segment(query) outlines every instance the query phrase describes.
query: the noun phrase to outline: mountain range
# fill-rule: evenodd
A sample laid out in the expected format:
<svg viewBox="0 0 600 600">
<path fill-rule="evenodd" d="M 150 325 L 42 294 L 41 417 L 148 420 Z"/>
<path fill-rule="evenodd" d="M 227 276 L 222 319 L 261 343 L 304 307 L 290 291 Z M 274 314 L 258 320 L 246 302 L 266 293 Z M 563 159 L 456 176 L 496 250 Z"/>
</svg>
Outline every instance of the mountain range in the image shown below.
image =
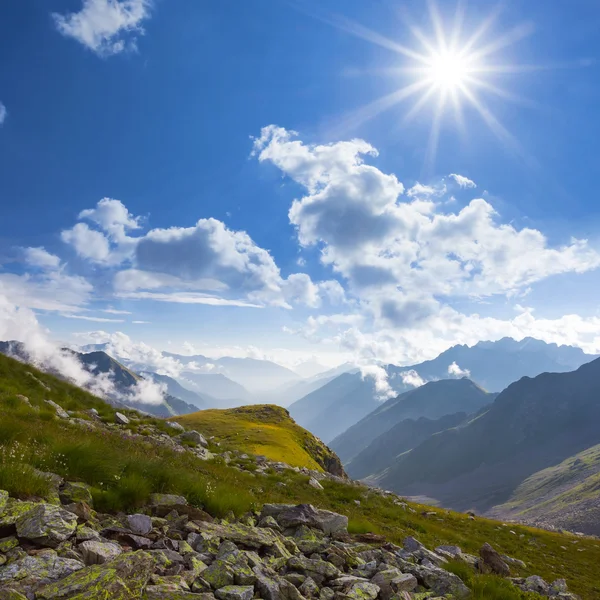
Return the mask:
<svg viewBox="0 0 600 600">
<path fill-rule="evenodd" d="M 566 372 L 577 368 L 596 357 L 584 353 L 581 349 L 569 346 L 550 344 L 531 338 L 515 341 L 509 337 L 493 342 L 479 342 L 473 346 L 457 345 L 440 354 L 437 358 L 414 365 L 403 367 L 392 365 L 385 367 L 391 389 L 398 395 L 415 387 L 411 383 L 422 381 L 432 381 L 466 375 L 489 392 L 498 392 L 523 376 L 535 376 L 544 372 Z M 379 406 L 380 402 L 373 380 L 358 373 L 344 373 L 289 406 L 290 413 L 299 424 L 313 432 L 326 442 L 330 442 Z"/>
<path fill-rule="evenodd" d="M 567 373 L 544 373 L 534 378 L 524 377 L 501 392 L 491 406 L 464 425 L 436 433 L 395 460 L 393 464 L 374 478 L 378 485 L 406 495 L 432 498 L 445 506 L 461 510 L 472 509 L 483 512 L 492 510 L 496 514 L 517 514 L 523 510 L 547 510 L 546 502 L 550 502 L 555 510 L 559 509 L 560 498 L 583 499 L 593 499 L 589 506 L 581 505 L 576 519 L 583 531 L 598 530 L 598 450 L 589 450 L 600 443 L 600 358 Z"/>
<path fill-rule="evenodd" d="M 430 382 L 400 395 L 385 402 L 331 442 L 331 446 L 344 463 L 351 460 L 365 449 L 375 440 L 406 419 L 419 419 L 423 417 L 434 420 L 449 414 L 460 412 L 468 414 L 476 412 L 495 399 L 496 394 L 489 393 L 466 377 L 461 379 L 448 379 Z"/>
</svg>

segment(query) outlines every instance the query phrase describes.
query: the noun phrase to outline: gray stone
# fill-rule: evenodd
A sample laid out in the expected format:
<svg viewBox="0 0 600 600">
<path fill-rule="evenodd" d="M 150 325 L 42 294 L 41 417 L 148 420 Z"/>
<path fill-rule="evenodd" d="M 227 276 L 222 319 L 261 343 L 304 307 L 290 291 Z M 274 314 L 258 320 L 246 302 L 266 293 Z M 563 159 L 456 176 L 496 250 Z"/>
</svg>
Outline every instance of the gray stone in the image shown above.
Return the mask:
<svg viewBox="0 0 600 600">
<path fill-rule="evenodd" d="M 487 541 L 480 550 L 481 561 L 479 562 L 480 570 L 483 572 L 490 572 L 505 577 L 510 576 L 510 568 L 502 559 L 498 553 Z"/>
<path fill-rule="evenodd" d="M 371 580 L 371 582 L 380 588 L 380 596 L 382 600 L 389 600 L 394 594 L 396 590 L 392 589 L 391 583 L 402 575 L 401 571 L 396 568 L 379 571 Z"/>
<path fill-rule="evenodd" d="M 53 551 L 46 551 L 33 556 L 26 556 L 0 569 L 0 583 L 4 583 L 12 581 L 19 581 L 22 586 L 28 586 L 45 583 L 64 578 L 70 574 L 84 568 L 83 562 L 60 557 Z"/>
<path fill-rule="evenodd" d="M 187 501 L 185 497 L 179 495 L 169 494 L 160 494 L 156 493 L 150 495 L 150 506 L 162 506 L 187 505 Z"/>
<path fill-rule="evenodd" d="M 418 586 L 418 582 L 415 576 L 409 573 L 405 573 L 394 579 L 391 583 L 391 588 L 395 593 L 399 593 L 404 591 L 409 592 L 413 591 Z"/>
<path fill-rule="evenodd" d="M 532 575 L 534 576 L 527 577 L 524 584 L 524 588 L 526 591 L 533 592 L 543 595 L 548 595 L 550 587 L 546 581 L 541 577 L 536 575 Z"/>
<path fill-rule="evenodd" d="M 69 419 L 69 414 L 59 405 L 53 401 L 51 400 L 45 399 L 44 402 L 50 406 L 52 408 L 53 408 L 57 416 L 62 419 Z"/>
<path fill-rule="evenodd" d="M 76 532 L 77 521 L 77 517 L 72 513 L 60 507 L 50 504 L 41 503 L 35 505 L 29 510 L 20 516 L 16 521 L 17 534 L 21 538 L 27 539 L 43 546 L 54 547 L 67 539 Z"/>
<path fill-rule="evenodd" d="M 308 484 L 312 487 L 319 490 L 323 490 L 324 489 L 320 482 L 316 479 L 313 477 L 312 476 L 309 480 Z"/>
<path fill-rule="evenodd" d="M 122 553 L 121 547 L 115 543 L 90 540 L 82 543 L 78 548 L 82 555 L 86 565 L 103 564 L 112 560 Z"/>
<path fill-rule="evenodd" d="M 305 579 L 299 587 L 300 593 L 306 598 L 318 598 L 319 594 L 319 587 L 314 580 L 310 577 L 306 577 Z"/>
<path fill-rule="evenodd" d="M 352 600 L 375 600 L 377 597 L 380 591 L 378 586 L 369 582 L 359 582 L 354 584 L 346 594 L 346 597 Z"/>
<path fill-rule="evenodd" d="M 153 527 L 152 524 L 152 520 L 149 516 L 142 514 L 127 515 L 127 523 L 129 528 L 134 534 L 144 536 L 151 532 Z"/>
<path fill-rule="evenodd" d="M 202 434 L 194 430 L 186 431 L 182 433 L 180 437 L 183 441 L 187 441 L 196 444 L 205 448 L 208 447 L 208 442 Z"/>
<path fill-rule="evenodd" d="M 327 534 L 342 532 L 347 532 L 348 520 L 346 516 L 329 511 L 317 509 L 309 504 L 294 505 L 276 504 L 265 504 L 260 517 L 263 518 L 272 515 L 282 528 L 293 528 L 304 525 L 320 530 Z"/>
<path fill-rule="evenodd" d="M 119 412 L 115 412 L 115 421 L 117 424 L 126 425 L 130 423 L 130 420 L 123 414 Z"/>
<path fill-rule="evenodd" d="M 229 585 L 216 590 L 214 595 L 220 600 L 252 600 L 254 594 L 254 590 L 253 586 L 241 586 Z"/>
<path fill-rule="evenodd" d="M 185 428 L 180 424 L 176 422 L 172 421 L 167 421 L 166 424 L 174 430 L 184 432 L 185 430 Z"/>
</svg>

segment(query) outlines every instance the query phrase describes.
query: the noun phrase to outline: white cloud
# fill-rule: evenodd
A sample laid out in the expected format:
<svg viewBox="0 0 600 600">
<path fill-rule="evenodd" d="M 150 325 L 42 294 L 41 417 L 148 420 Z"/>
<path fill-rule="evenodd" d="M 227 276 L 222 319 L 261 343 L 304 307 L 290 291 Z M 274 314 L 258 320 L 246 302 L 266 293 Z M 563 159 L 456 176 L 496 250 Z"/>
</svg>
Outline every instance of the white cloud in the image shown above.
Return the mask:
<svg viewBox="0 0 600 600">
<path fill-rule="evenodd" d="M 473 181 L 467 177 L 457 174 L 450 174 L 449 177 L 455 181 L 461 188 L 475 188 L 477 187 L 474 181 Z"/>
<path fill-rule="evenodd" d="M 89 316 L 85 315 L 67 314 L 63 314 L 62 316 L 67 318 L 87 321 L 89 322 L 112 323 L 122 323 L 125 321 L 122 319 L 115 319 Z"/>
<path fill-rule="evenodd" d="M 458 378 L 465 377 L 470 377 L 470 371 L 467 369 L 462 369 L 455 361 L 449 365 L 447 370 L 448 374 Z"/>
<path fill-rule="evenodd" d="M 134 320 L 133 319 L 132 324 L 148 324 L 152 323 L 150 321 L 138 320 Z"/>
<path fill-rule="evenodd" d="M 97 203 L 96 208 L 83 210 L 79 214 L 79 219 L 87 219 L 97 224 L 102 229 L 109 234 L 111 238 L 118 242 L 122 242 L 126 240 L 126 231 L 134 230 L 140 228 L 140 217 L 134 217 L 120 200 L 108 198 L 104 198 Z"/>
<path fill-rule="evenodd" d="M 403 384 L 413 387 L 419 387 L 425 384 L 426 382 L 415 370 L 411 369 L 412 370 L 405 371 L 398 374 L 401 377 Z"/>
<path fill-rule="evenodd" d="M 121 315 L 129 315 L 133 314 L 129 311 L 115 309 L 111 308 L 106 308 L 108 309 L 101 309 L 100 312 L 103 312 L 108 314 Z"/>
<path fill-rule="evenodd" d="M 0 294 L 4 296 L 17 306 L 38 310 L 57 311 L 66 313 L 77 312 L 89 301 L 93 288 L 91 284 L 82 277 L 68 275 L 60 271 L 47 271 L 37 274 L 30 274 L 18 275 L 10 273 L 0 273 Z"/>
<path fill-rule="evenodd" d="M 423 198 L 440 197 L 446 194 L 446 187 L 443 183 L 435 186 L 426 185 L 420 184 L 418 181 L 415 185 L 410 188 L 407 192 L 407 196 L 411 198 Z"/>
<path fill-rule="evenodd" d="M 133 300 L 148 300 L 160 302 L 164 302 L 184 304 L 196 304 L 216 306 L 233 306 L 253 308 L 262 308 L 263 304 L 257 304 L 241 300 L 232 300 L 205 295 L 200 293 L 186 292 L 160 293 L 162 292 L 127 292 L 123 293 L 116 293 L 117 297 Z"/>
<path fill-rule="evenodd" d="M 68 37 L 72 37 L 100 56 L 107 56 L 119 53 L 129 48 L 135 48 L 136 36 L 144 34 L 141 23 L 150 16 L 151 0 L 83 0 L 81 11 L 64 15 L 53 13 L 55 24 L 59 32 Z"/>
<path fill-rule="evenodd" d="M 5 105 L 1 102 L 0 103 L 0 125 L 1 127 L 4 123 L 8 115 L 8 112 Z"/>
<path fill-rule="evenodd" d="M 59 257 L 46 251 L 44 247 L 28 247 L 23 249 L 23 252 L 25 260 L 30 266 L 37 267 L 44 269 L 57 269 L 60 265 L 60 261 Z"/>
<path fill-rule="evenodd" d="M 363 140 L 355 140 L 324 145 L 307 145 L 295 139 L 293 132 L 269 125 L 254 142 L 254 153 L 262 161 L 272 162 L 291 178 L 306 188 L 307 195 L 293 201 L 289 214 L 290 221 L 297 227 L 299 241 L 303 246 L 316 245 L 322 248 L 321 260 L 347 279 L 352 290 L 371 311 L 384 317 L 389 324 L 399 314 L 401 327 L 413 321 L 405 315 L 419 305 L 428 305 L 427 310 L 421 309 L 423 316 L 438 308 L 435 303 L 446 297 L 486 296 L 511 293 L 553 275 L 570 272 L 582 273 L 600 266 L 600 255 L 583 240 L 574 239 L 563 245 L 552 247 L 540 231 L 529 228 L 518 229 L 502 222 L 492 206 L 485 199 L 476 199 L 457 212 L 446 212 L 446 205 L 424 198 L 403 196 L 404 186 L 396 177 L 364 163 L 364 155 L 377 156 L 377 151 Z M 402 304 L 412 307 L 410 311 L 395 309 Z"/>
<path fill-rule="evenodd" d="M 375 388 L 376 398 L 381 401 L 384 401 L 396 396 L 397 394 L 390 385 L 388 381 L 388 375 L 386 371 L 383 367 L 376 365 L 366 365 L 360 367 L 361 376 L 363 380 L 369 378 L 373 380 Z"/>
<path fill-rule="evenodd" d="M 163 403 L 167 388 L 164 383 L 155 381 L 150 378 L 144 378 L 136 382 L 135 386 L 132 387 L 125 399 L 132 402 L 153 405 L 159 405 Z"/>
<path fill-rule="evenodd" d="M 109 241 L 103 233 L 93 230 L 86 223 L 77 223 L 72 229 L 61 231 L 61 239 L 66 243 L 72 246 L 80 257 L 91 261 L 100 263 L 108 261 L 110 254 L 110 248 Z"/>
</svg>

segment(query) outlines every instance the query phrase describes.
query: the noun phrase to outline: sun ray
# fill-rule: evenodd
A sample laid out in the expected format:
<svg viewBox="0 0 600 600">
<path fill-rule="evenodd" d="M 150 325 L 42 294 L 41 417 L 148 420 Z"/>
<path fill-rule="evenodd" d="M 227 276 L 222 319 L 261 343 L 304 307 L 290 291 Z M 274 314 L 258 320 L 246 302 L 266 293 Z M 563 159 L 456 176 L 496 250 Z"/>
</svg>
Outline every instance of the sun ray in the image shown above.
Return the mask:
<svg viewBox="0 0 600 600">
<path fill-rule="evenodd" d="M 447 91 L 443 91 L 439 96 L 430 132 L 424 166 L 424 174 L 425 178 L 429 178 L 432 175 L 433 167 L 437 153 L 437 151 L 441 126 L 441 120 L 446 102 Z"/>
<path fill-rule="evenodd" d="M 527 37 L 533 33 L 534 27 L 532 23 L 523 23 L 499 38 L 498 38 L 487 45 L 470 53 L 470 56 L 475 62 L 505 47 L 515 43 Z"/>
</svg>

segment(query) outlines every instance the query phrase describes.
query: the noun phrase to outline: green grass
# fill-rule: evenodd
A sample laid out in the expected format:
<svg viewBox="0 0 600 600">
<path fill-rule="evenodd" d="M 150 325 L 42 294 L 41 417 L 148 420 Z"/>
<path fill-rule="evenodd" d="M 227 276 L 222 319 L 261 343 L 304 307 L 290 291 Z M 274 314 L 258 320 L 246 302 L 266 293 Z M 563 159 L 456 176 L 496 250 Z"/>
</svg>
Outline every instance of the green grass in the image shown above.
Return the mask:
<svg viewBox="0 0 600 600">
<path fill-rule="evenodd" d="M 480 518 L 471 521 L 466 515 L 441 509 L 408 504 L 410 511 L 394 505 L 392 499 L 381 496 L 363 487 L 323 481 L 324 491 L 310 488 L 307 476 L 289 471 L 262 476 L 239 471 L 226 465 L 223 460 L 201 461 L 191 453 L 176 453 L 166 447 L 159 447 L 142 438 L 134 438 L 124 429 L 89 431 L 77 425 L 55 418 L 42 401 L 46 397 L 82 416 L 89 407 L 96 407 L 108 423 L 114 421 L 114 409 L 83 391 L 0 355 L 0 487 L 21 498 L 48 494 L 41 478 L 19 475 L 32 468 L 54 472 L 68 479 L 84 481 L 91 485 L 96 509 L 109 512 L 134 509 L 145 504 L 151 492 L 183 493 L 189 501 L 216 516 L 225 516 L 231 511 L 240 515 L 267 502 L 308 503 L 348 515 L 353 533 L 380 533 L 394 543 L 400 543 L 408 535 L 413 535 L 430 548 L 443 544 L 459 545 L 465 552 L 477 554 L 484 542 L 489 542 L 501 553 L 521 559 L 529 565 L 524 569 L 511 568 L 515 576 L 539 575 L 550 582 L 557 578 L 565 577 L 571 590 L 586 600 L 600 599 L 600 579 L 596 573 L 600 560 L 600 541 L 513 524 L 507 527 L 496 521 Z M 531 600 L 496 577 L 473 574 L 470 583 L 476 599 Z M 133 433 L 159 426 L 172 434 L 172 429 L 160 420 L 138 417 L 131 411 L 132 421 L 129 428 Z M 26 374 L 29 370 L 52 388 L 48 392 Z M 23 393 L 39 411 L 29 408 L 15 397 Z M 198 426 L 203 433 L 211 435 L 208 429 Z M 434 512 L 431 516 L 422 515 L 423 511 Z M 236 442 L 245 450 L 243 439 Z"/>
<path fill-rule="evenodd" d="M 178 417 L 172 419 L 191 429 L 197 429 L 207 434 L 217 436 L 227 448 L 264 456 L 272 460 L 285 462 L 291 466 L 306 467 L 316 470 L 322 470 L 326 459 L 334 455 L 327 447 L 307 431 L 296 424 L 285 409 L 272 405 L 254 405 L 226 410 L 210 409 Z"/>
</svg>

